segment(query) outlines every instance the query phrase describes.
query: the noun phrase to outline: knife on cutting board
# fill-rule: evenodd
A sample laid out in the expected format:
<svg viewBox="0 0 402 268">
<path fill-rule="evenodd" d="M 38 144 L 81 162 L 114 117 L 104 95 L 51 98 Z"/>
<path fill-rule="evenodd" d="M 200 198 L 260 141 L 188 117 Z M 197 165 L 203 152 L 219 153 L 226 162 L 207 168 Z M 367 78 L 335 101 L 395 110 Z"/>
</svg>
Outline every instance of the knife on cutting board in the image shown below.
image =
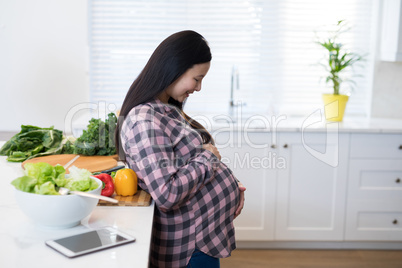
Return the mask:
<svg viewBox="0 0 402 268">
<path fill-rule="evenodd" d="M 119 165 L 121 166 L 117 166 L 113 168 L 105 170 L 104 170 L 96 173 L 105 173 L 109 174 L 113 172 L 121 169 L 126 168 L 126 166 L 124 165 Z"/>
</svg>

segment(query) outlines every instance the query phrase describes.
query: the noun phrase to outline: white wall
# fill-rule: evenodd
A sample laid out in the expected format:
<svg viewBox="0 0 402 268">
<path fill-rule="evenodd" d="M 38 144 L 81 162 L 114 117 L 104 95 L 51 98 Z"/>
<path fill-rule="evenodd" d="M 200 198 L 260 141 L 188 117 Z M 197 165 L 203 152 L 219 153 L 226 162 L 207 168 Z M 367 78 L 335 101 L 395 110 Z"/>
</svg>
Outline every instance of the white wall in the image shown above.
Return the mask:
<svg viewBox="0 0 402 268">
<path fill-rule="evenodd" d="M 378 117 L 395 118 L 402 119 L 402 62 L 390 62 L 380 61 L 375 64 L 375 72 L 373 88 L 371 114 L 374 117 Z"/>
<path fill-rule="evenodd" d="M 400 4 L 396 1 L 381 1 L 378 9 L 380 18 L 377 30 L 378 30 L 377 36 L 381 38 L 376 39 L 376 60 L 374 66 L 374 72 L 372 92 L 371 113 L 371 117 L 381 117 L 402 119 L 402 62 L 391 62 L 383 61 L 383 59 L 394 59 L 396 47 L 394 49 L 393 44 L 398 42 L 398 33 L 402 27 L 402 18 L 398 18 L 401 7 L 396 7 Z M 402 36 L 399 36 L 400 41 L 402 37 Z"/>
<path fill-rule="evenodd" d="M 59 129 L 64 130 L 64 119 L 70 109 L 75 105 L 89 100 L 89 87 L 87 71 L 88 62 L 87 35 L 87 0 L 11 0 L 0 0 L 0 131 L 20 131 L 20 124 L 28 124 L 46 127 L 53 125 Z"/>
<path fill-rule="evenodd" d="M 30 124 L 45 127 L 53 125 L 59 129 L 64 130 L 64 120 L 70 109 L 78 104 L 89 101 L 89 93 L 87 35 L 87 0 L 82 0 L 0 0 L 0 131 L 20 131 L 20 124 Z M 375 69 L 373 91 L 372 116 L 402 118 L 402 109 L 400 103 L 402 99 L 402 63 L 391 63 L 377 62 Z"/>
</svg>

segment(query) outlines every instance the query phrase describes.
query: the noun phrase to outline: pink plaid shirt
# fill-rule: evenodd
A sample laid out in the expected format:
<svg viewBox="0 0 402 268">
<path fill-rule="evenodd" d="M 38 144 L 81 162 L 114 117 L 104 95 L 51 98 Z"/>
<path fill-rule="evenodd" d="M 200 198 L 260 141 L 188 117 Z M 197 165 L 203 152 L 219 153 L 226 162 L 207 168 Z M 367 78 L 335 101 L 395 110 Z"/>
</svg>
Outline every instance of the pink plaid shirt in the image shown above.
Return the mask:
<svg viewBox="0 0 402 268">
<path fill-rule="evenodd" d="M 127 164 L 137 173 L 139 186 L 146 191 L 150 193 L 156 205 L 153 229 L 151 253 L 151 267 L 186 267 L 195 248 L 211 256 L 219 258 L 228 257 L 235 246 L 235 233 L 233 223 L 235 211 L 239 203 L 239 189 L 236 179 L 230 169 L 209 151 L 202 148 L 202 139 L 198 132 L 192 128 L 177 109 L 158 100 L 136 106 L 132 109 L 123 122 L 121 132 L 121 139 L 126 158 Z"/>
</svg>

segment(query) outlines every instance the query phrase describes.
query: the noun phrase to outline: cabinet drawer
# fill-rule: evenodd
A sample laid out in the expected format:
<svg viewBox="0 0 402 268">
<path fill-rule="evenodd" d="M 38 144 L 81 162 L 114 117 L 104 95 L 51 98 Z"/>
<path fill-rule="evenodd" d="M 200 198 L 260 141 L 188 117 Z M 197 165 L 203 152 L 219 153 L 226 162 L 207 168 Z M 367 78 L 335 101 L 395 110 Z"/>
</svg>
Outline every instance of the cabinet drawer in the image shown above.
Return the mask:
<svg viewBox="0 0 402 268">
<path fill-rule="evenodd" d="M 365 211 L 363 212 L 359 212 L 357 218 L 357 229 L 364 230 L 393 230 L 393 229 L 402 231 L 402 212 L 398 212 L 370 211 Z"/>
<path fill-rule="evenodd" d="M 348 202 L 347 209 L 345 240 L 385 241 L 398 241 L 402 240 L 402 198 L 387 201 L 373 200 L 355 200 L 351 202 Z"/>
<path fill-rule="evenodd" d="M 350 161 L 349 172 L 348 195 L 350 199 L 379 199 L 383 200 L 393 198 L 398 198 L 402 197 L 402 159 L 393 159 L 387 160 L 383 159 L 379 160 L 365 159 L 354 159 Z"/>
<path fill-rule="evenodd" d="M 361 170 L 359 188 L 365 190 L 402 190 L 402 166 L 400 167 L 395 167 L 401 170 Z"/>
<path fill-rule="evenodd" d="M 353 158 L 402 158 L 402 134 L 351 134 L 351 141 L 350 156 Z"/>
</svg>

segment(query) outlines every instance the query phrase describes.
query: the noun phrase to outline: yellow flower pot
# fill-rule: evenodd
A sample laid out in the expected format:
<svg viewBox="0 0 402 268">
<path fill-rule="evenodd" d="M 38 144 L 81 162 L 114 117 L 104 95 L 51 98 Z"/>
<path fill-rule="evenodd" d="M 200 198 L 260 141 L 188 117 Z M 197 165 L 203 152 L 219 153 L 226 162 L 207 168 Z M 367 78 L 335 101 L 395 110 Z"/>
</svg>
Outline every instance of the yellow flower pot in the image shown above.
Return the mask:
<svg viewBox="0 0 402 268">
<path fill-rule="evenodd" d="M 347 102 L 349 97 L 345 95 L 323 94 L 324 107 L 326 120 L 331 121 L 342 121 Z"/>
</svg>

